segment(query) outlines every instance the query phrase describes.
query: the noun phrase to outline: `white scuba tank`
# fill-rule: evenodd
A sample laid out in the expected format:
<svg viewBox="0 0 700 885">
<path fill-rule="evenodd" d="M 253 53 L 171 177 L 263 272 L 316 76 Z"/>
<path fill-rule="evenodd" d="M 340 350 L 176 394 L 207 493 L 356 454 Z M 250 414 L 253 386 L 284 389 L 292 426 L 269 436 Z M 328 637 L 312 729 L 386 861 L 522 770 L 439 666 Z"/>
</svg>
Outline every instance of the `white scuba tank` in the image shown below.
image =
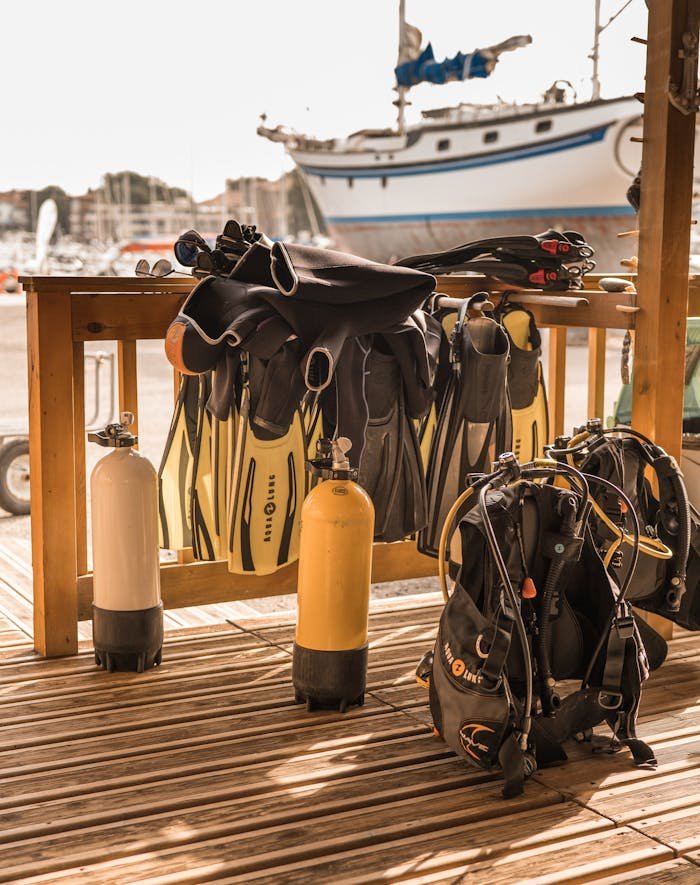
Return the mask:
<svg viewBox="0 0 700 885">
<path fill-rule="evenodd" d="M 91 499 L 93 566 L 93 639 L 96 663 L 108 670 L 135 670 L 139 672 L 160 663 L 163 637 L 163 609 L 160 594 L 160 575 L 158 521 L 158 479 L 153 465 L 133 448 L 138 439 L 127 430 L 134 416 L 126 412 L 121 414 L 121 423 L 108 425 L 103 431 L 89 434 L 87 439 L 114 450 L 98 462 L 91 474 Z"/>
</svg>

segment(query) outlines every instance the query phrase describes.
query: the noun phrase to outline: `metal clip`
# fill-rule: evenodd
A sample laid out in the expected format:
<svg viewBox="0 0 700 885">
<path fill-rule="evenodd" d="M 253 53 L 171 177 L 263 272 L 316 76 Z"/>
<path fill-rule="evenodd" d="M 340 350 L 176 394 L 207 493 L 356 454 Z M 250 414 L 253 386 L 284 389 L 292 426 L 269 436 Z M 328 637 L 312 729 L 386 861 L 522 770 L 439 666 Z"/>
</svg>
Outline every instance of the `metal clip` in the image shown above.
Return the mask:
<svg viewBox="0 0 700 885">
<path fill-rule="evenodd" d="M 623 698 L 621 692 L 615 691 L 604 690 L 599 692 L 598 699 L 598 705 L 603 709 L 612 711 L 617 709 L 621 706 Z"/>
<path fill-rule="evenodd" d="M 700 109 L 699 94 L 697 86 L 698 62 L 698 36 L 690 31 L 684 31 L 682 39 L 683 48 L 678 51 L 678 56 L 683 62 L 682 82 L 680 86 L 672 82 L 669 76 L 666 92 L 671 105 L 684 115 L 696 114 Z"/>
<path fill-rule="evenodd" d="M 619 638 L 624 640 L 632 638 L 634 634 L 634 621 L 633 616 L 630 614 L 625 616 L 615 618 L 614 625 Z"/>
<path fill-rule="evenodd" d="M 482 647 L 483 634 L 478 634 L 475 644 L 475 650 L 477 655 L 480 659 L 485 660 L 488 658 L 489 651 L 484 651 Z"/>
</svg>

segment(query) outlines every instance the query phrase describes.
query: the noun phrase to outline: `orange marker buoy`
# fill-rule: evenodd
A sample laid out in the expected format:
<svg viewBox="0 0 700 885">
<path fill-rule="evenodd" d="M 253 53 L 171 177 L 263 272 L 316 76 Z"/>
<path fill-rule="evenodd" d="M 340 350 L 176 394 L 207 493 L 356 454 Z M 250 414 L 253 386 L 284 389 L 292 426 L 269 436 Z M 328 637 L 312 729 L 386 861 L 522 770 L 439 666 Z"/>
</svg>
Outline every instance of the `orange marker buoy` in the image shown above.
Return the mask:
<svg viewBox="0 0 700 885">
<path fill-rule="evenodd" d="M 521 597 L 524 599 L 534 599 L 537 595 L 537 590 L 535 585 L 531 577 L 527 576 L 524 580 L 521 587 Z"/>
</svg>

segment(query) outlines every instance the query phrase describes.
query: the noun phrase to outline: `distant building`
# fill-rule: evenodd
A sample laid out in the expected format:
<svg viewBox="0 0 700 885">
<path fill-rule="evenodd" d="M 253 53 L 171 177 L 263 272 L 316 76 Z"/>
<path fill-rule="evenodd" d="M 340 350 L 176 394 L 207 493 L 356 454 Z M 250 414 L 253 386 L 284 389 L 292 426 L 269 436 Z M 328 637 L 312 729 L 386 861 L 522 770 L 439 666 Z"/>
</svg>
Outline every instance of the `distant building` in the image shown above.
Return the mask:
<svg viewBox="0 0 700 885">
<path fill-rule="evenodd" d="M 274 181 L 258 178 L 243 178 L 227 181 L 225 192 L 196 205 L 197 221 L 196 227 L 202 234 L 214 234 L 219 232 L 227 219 L 234 218 L 244 224 L 255 224 L 261 230 L 273 237 L 282 238 L 288 233 L 286 184 L 284 178 Z"/>
<path fill-rule="evenodd" d="M 94 191 L 71 199 L 70 214 L 70 229 L 72 237 L 83 242 L 98 241 L 103 242 L 148 239 L 175 236 L 192 225 L 193 205 L 189 197 L 178 197 L 169 202 L 159 201 L 141 204 L 120 205 L 106 202 L 101 191 Z"/>
<path fill-rule="evenodd" d="M 106 201 L 102 189 L 71 198 L 70 211 L 70 232 L 72 237 L 83 242 L 98 241 L 103 242 L 175 237 L 187 228 L 194 228 L 206 236 L 215 236 L 229 218 L 235 218 L 244 223 L 256 224 L 258 228 L 276 237 L 281 237 L 287 234 L 287 206 L 283 182 L 253 178 L 228 181 L 224 192 L 210 199 L 195 204 L 189 197 L 177 197 L 169 201 L 153 201 L 148 203 L 125 205 Z"/>
<path fill-rule="evenodd" d="M 13 190 L 5 192 L 0 192 L 0 229 L 28 229 L 30 217 L 30 208 L 28 204 L 26 191 Z"/>
</svg>

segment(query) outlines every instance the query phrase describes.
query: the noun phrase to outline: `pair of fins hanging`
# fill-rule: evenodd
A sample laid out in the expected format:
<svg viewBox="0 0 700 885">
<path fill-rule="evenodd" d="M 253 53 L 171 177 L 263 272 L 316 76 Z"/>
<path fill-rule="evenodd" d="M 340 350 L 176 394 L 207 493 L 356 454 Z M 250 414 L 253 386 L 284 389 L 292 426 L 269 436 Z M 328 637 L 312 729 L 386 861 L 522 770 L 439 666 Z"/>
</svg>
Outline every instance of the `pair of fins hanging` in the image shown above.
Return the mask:
<svg viewBox="0 0 700 885">
<path fill-rule="evenodd" d="M 160 542 L 162 547 L 173 549 L 191 548 L 195 560 L 228 560 L 231 572 L 269 574 L 298 557 L 298 516 L 306 490 L 305 462 L 311 427 L 304 427 L 300 408 L 283 436 L 275 437 L 255 429 L 250 423 L 250 396 L 247 384 L 241 385 L 239 401 L 224 422 L 211 414 L 207 407 L 212 385 L 211 372 L 197 376 L 183 375 L 159 473 Z"/>
<path fill-rule="evenodd" d="M 582 288 L 583 276 L 594 269 L 595 263 L 592 259 L 594 251 L 581 234 L 575 231 L 561 232 L 551 229 L 539 234 L 503 236 L 478 240 L 441 252 L 407 257 L 397 262 L 401 266 L 410 267 L 434 274 L 446 274 L 466 271 L 484 274 L 517 286 L 556 291 Z"/>
<path fill-rule="evenodd" d="M 468 474 L 487 471 L 497 454 L 511 447 L 521 462 L 540 455 L 548 434 L 547 402 L 541 363 L 541 340 L 531 312 L 505 299 L 495 317 L 482 315 L 469 319 L 465 306 L 460 315 L 439 308 L 434 312 L 451 343 L 443 348 L 435 403 L 417 433 L 406 407 L 397 360 L 377 335 L 365 354 L 366 391 L 369 413 L 363 456 L 360 462 L 360 482 L 376 503 L 377 514 L 376 540 L 395 541 L 419 530 L 419 549 L 434 556 L 445 513 L 466 486 Z M 238 395 L 225 422 L 213 417 L 206 408 L 212 385 L 211 373 L 183 377 L 160 474 L 162 546 L 176 548 L 192 546 L 195 559 L 228 559 L 232 572 L 269 574 L 298 556 L 298 514 L 308 486 L 304 466 L 325 421 L 323 432 L 333 434 L 332 411 L 320 420 L 318 404 L 298 407 L 285 435 L 269 434 L 250 422 L 250 377 L 241 376 Z"/>
<path fill-rule="evenodd" d="M 438 336 L 421 307 L 433 288 L 435 279 L 421 272 L 379 265 L 352 256 L 304 247 L 268 245 L 252 231 L 233 230 L 230 222 L 216 245 L 223 255 L 211 258 L 216 267 L 190 295 L 166 337 L 166 355 L 182 373 L 201 374 L 214 369 L 209 398 L 188 421 L 184 413 L 196 410 L 184 380 L 177 431 L 173 430 L 161 473 L 164 523 L 174 512 L 175 528 L 164 525 L 163 536 L 186 539 L 188 526 L 196 558 L 227 557 L 232 572 L 267 574 L 298 558 L 299 513 L 306 490 L 305 461 L 322 426 L 325 434 L 350 436 L 354 442 L 351 458 L 375 501 L 377 540 L 399 540 L 425 524 L 425 481 L 412 419 L 421 416 L 430 402 Z M 210 473 L 225 474 L 226 530 L 209 523 L 222 512 L 196 505 L 209 499 L 205 468 L 195 469 L 195 451 L 200 451 L 198 464 L 211 463 Z M 236 432 L 227 432 L 227 458 L 201 455 L 208 447 L 186 431 L 206 427 L 233 424 Z M 195 231 L 186 233 L 178 243 L 179 260 L 204 271 L 213 253 Z M 189 484 L 183 463 L 192 458 Z M 170 490 L 180 483 L 180 501 Z"/>
<path fill-rule="evenodd" d="M 441 365 L 451 367 L 440 375 L 433 409 L 421 426 L 420 442 L 427 475 L 428 523 L 418 535 L 418 549 L 425 554 L 437 557 L 439 538 L 447 513 L 456 499 L 467 487 L 470 475 L 488 473 L 494 460 L 504 451 L 513 450 L 521 462 L 540 456 L 548 435 L 548 420 L 546 394 L 541 363 L 541 340 L 531 313 L 505 297 L 495 315 L 487 315 L 480 309 L 478 316 L 470 317 L 467 311 L 472 307 L 483 307 L 485 296 L 479 295 L 465 302 L 457 313 L 437 307 L 436 312 L 449 343 L 441 354 Z"/>
<path fill-rule="evenodd" d="M 243 373 L 236 405 L 225 422 L 215 417 L 206 409 L 211 390 L 211 372 L 198 376 L 183 375 L 160 472 L 161 547 L 172 548 L 192 547 L 195 560 L 228 559 L 230 571 L 241 574 L 270 574 L 298 557 L 299 514 L 309 486 L 304 463 L 312 455 L 323 426 L 318 403 L 300 404 L 285 434 L 268 433 L 251 422 L 250 379 Z M 375 540 L 398 541 L 422 527 L 426 520 L 426 488 L 416 430 L 407 410 L 397 359 L 377 342 L 366 354 L 366 392 L 369 414 L 359 471 L 361 483 L 375 502 L 376 518 Z M 334 432 L 326 420 L 324 432 Z"/>
</svg>

